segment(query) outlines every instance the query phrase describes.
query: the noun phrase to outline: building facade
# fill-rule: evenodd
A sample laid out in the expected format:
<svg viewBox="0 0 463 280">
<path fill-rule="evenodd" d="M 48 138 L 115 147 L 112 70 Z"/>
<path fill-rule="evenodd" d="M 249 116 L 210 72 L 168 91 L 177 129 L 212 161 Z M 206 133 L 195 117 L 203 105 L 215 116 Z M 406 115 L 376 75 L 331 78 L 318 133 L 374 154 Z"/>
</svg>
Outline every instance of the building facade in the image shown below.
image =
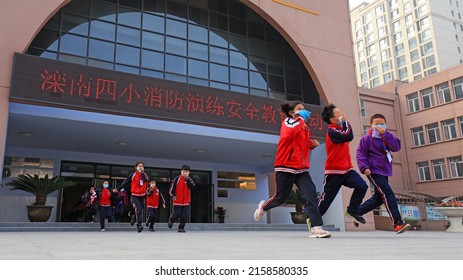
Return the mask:
<svg viewBox="0 0 463 280">
<path fill-rule="evenodd" d="M 412 82 L 457 65 L 463 63 L 463 51 L 462 47 L 463 33 L 463 2 L 456 0 L 378 0 L 369 4 L 363 3 L 351 11 L 353 44 L 356 66 L 357 82 L 359 86 L 371 88 L 396 80 Z"/>
<path fill-rule="evenodd" d="M 273 164 L 280 122 L 279 104 L 287 100 L 302 100 L 314 113 L 309 126 L 322 143 L 324 126 L 318 117 L 322 105 L 330 102 L 339 105 L 351 118 L 356 138 L 362 134 L 358 106 L 345 102 L 357 98 L 351 43 L 348 4 L 336 0 L 303 2 L 299 1 L 139 0 L 135 1 L 113 0 L 57 1 L 40 1 L 2 1 L 0 33 L 3 63 L 0 67 L 0 153 L 3 184 L 16 175 L 33 173 L 65 176 L 77 182 L 78 190 L 51 195 L 48 203 L 54 206 L 54 221 L 76 221 L 76 199 L 91 185 L 96 185 L 109 178 L 113 187 L 128 174 L 136 161 L 142 160 L 164 192 L 182 164 L 188 163 L 200 188 L 196 191 L 191 220 L 195 222 L 214 222 L 213 211 L 217 206 L 225 207 L 229 214 L 229 222 L 253 222 L 252 215 L 258 201 L 273 193 Z M 30 196 L 3 188 L 0 192 L 2 221 L 26 221 L 25 206 L 33 202 Z M 347 223 L 342 212 L 349 198 L 343 193 L 324 221 L 344 229 Z M 322 183 L 325 153 L 323 146 L 311 153 L 312 176 L 320 188 Z M 266 222 L 289 223 L 291 207 L 284 207 L 270 211 Z M 161 223 L 167 217 L 166 213 L 160 216 Z"/>
</svg>

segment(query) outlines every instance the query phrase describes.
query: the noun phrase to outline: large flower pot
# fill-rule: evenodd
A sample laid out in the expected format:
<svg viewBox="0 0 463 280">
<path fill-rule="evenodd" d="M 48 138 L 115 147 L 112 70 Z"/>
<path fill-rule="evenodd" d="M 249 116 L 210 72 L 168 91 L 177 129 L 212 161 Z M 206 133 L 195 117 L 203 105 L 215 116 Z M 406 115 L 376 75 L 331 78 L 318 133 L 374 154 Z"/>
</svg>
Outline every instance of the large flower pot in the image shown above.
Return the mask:
<svg viewBox="0 0 463 280">
<path fill-rule="evenodd" d="M 307 221 L 308 216 L 306 212 L 291 212 L 291 218 L 294 224 L 306 224 L 306 219 Z"/>
<path fill-rule="evenodd" d="M 53 206 L 39 205 L 29 205 L 28 207 L 27 205 L 28 211 L 28 219 L 32 222 L 46 222 L 49 220 Z"/>
<path fill-rule="evenodd" d="M 448 217 L 450 224 L 449 228 L 445 231 L 450 232 L 463 232 L 463 207 L 435 207 L 434 209 L 438 210 L 441 214 Z"/>
</svg>

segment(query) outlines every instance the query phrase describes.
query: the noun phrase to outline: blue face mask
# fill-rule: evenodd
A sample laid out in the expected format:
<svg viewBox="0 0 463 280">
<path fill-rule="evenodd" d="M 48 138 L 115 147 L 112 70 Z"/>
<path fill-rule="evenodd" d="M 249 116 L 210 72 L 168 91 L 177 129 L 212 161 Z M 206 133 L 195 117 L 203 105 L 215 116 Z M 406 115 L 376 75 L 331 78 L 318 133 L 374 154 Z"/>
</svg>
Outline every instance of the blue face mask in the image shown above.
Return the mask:
<svg viewBox="0 0 463 280">
<path fill-rule="evenodd" d="M 343 116 L 338 117 L 338 125 L 343 126 L 343 122 L 342 117 Z"/>
<path fill-rule="evenodd" d="M 108 188 L 109 186 L 109 184 L 103 184 L 104 189 L 105 188 Z"/>
<path fill-rule="evenodd" d="M 311 112 L 307 110 L 298 110 L 300 111 L 295 111 L 294 114 L 297 114 L 303 118 L 305 119 L 303 120 L 307 121 L 309 118 L 311 114 Z"/>
<path fill-rule="evenodd" d="M 387 129 L 387 125 L 385 124 L 378 124 L 376 125 L 386 130 Z"/>
</svg>

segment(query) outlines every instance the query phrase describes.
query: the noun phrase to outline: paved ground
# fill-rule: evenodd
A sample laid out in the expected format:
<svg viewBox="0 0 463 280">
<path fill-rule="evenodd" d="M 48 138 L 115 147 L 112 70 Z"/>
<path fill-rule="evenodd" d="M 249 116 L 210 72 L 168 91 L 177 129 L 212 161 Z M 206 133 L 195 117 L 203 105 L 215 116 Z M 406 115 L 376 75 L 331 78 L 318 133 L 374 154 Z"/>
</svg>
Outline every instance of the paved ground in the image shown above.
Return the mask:
<svg viewBox="0 0 463 280">
<path fill-rule="evenodd" d="M 192 231 L 183 234 L 173 231 L 145 232 L 140 233 L 134 232 L 10 232 L 0 232 L 0 260 L 87 260 L 92 259 L 113 260 L 463 260 L 463 234 L 459 233 L 416 231 L 410 231 L 400 235 L 387 231 L 355 232 L 334 232 L 331 239 L 318 239 L 308 238 L 307 232 L 297 231 Z"/>
</svg>

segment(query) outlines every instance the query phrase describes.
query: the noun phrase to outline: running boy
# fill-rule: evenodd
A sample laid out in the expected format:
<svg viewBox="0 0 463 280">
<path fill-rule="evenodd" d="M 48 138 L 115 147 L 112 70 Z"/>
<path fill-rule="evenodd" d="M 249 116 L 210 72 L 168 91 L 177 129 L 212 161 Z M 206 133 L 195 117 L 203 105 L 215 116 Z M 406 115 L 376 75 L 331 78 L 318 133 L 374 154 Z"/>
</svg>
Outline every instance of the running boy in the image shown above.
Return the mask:
<svg viewBox="0 0 463 280">
<path fill-rule="evenodd" d="M 328 129 L 326 135 L 326 145 L 327 157 L 325 165 L 325 175 L 323 189 L 319 202 L 319 209 L 322 216 L 324 215 L 335 198 L 342 185 L 354 189 L 349 204 L 347 208 L 346 215 L 352 217 L 355 222 L 365 224 L 365 219 L 359 214 L 359 207 L 368 189 L 366 182 L 361 177 L 353 168 L 349 148 L 349 142 L 353 140 L 353 136 L 352 127 L 346 119 L 345 114 L 338 108 L 333 103 L 328 106 L 325 106 L 322 112 L 322 118 L 328 125 Z"/>
<path fill-rule="evenodd" d="M 149 227 L 149 230 L 154 232 L 154 226 L 156 215 L 160 200 L 161 197 L 163 202 L 162 201 L 163 208 L 166 208 L 166 205 L 165 200 L 162 194 L 156 186 L 156 181 L 151 181 L 149 185 L 146 190 L 146 203 L 148 211 L 148 218 L 146 224 L 147 227 Z"/>
<path fill-rule="evenodd" d="M 391 187 L 388 182 L 388 177 L 392 175 L 392 162 L 393 158 L 391 152 L 396 152 L 400 150 L 401 146 L 401 142 L 394 134 L 387 130 L 386 119 L 382 114 L 376 114 L 371 117 L 369 133 L 363 136 L 359 144 L 356 155 L 358 165 L 361 172 L 366 175 L 368 179 L 374 186 L 374 192 L 373 196 L 362 204 L 359 209 L 359 214 L 362 215 L 371 211 L 378 207 L 384 203 L 387 211 L 393 223 L 394 228 L 397 234 L 402 233 L 411 227 L 402 220 L 398 206 L 396 197 Z"/>
</svg>

